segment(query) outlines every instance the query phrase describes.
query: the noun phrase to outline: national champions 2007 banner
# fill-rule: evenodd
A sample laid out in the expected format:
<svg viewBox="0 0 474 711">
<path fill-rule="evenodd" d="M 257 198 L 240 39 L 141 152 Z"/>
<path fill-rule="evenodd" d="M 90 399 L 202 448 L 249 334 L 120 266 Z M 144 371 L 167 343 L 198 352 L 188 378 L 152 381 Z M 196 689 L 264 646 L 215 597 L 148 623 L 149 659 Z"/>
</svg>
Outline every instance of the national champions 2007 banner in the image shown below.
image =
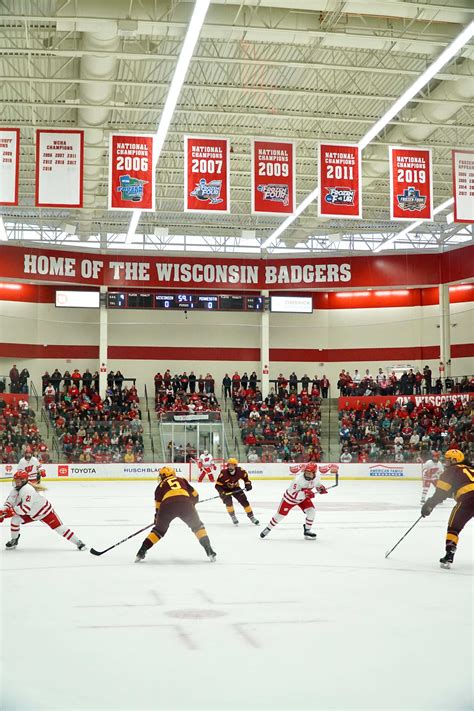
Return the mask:
<svg viewBox="0 0 474 711">
<path fill-rule="evenodd" d="M 319 190 L 318 211 L 319 217 L 334 217 L 358 219 L 362 218 L 361 171 L 361 151 L 357 145 L 349 144 L 319 143 Z"/>
<path fill-rule="evenodd" d="M 11 206 L 18 205 L 19 154 L 20 132 L 18 128 L 0 128 L 0 205 L 7 206 Z"/>
<path fill-rule="evenodd" d="M 474 223 L 474 151 L 462 150 L 452 150 L 453 177 L 454 213 L 454 221 L 462 223 Z"/>
<path fill-rule="evenodd" d="M 67 130 L 61 131 L 37 129 L 36 134 L 36 178 L 35 207 L 48 207 L 81 208 L 83 204 L 83 175 L 84 153 L 84 130 Z"/>
<path fill-rule="evenodd" d="M 252 144 L 252 214 L 290 214 L 294 212 L 295 206 L 295 186 L 294 143 L 287 141 L 277 141 L 262 139 L 255 139 Z"/>
<path fill-rule="evenodd" d="M 431 155 L 431 149 L 407 147 L 409 148 L 389 146 L 390 181 L 390 218 L 397 221 L 432 220 L 433 204 Z"/>
<path fill-rule="evenodd" d="M 110 135 L 109 150 L 109 185 L 108 208 L 112 210 L 130 210 L 155 211 L 155 188 L 154 149 L 155 134 L 137 134 L 133 135 L 114 133 Z"/>
<path fill-rule="evenodd" d="M 185 135 L 184 140 L 184 212 L 200 212 L 207 213 L 211 212 L 230 213 L 230 176 L 229 153 L 229 142 L 226 138 L 212 137 L 198 137 Z"/>
</svg>

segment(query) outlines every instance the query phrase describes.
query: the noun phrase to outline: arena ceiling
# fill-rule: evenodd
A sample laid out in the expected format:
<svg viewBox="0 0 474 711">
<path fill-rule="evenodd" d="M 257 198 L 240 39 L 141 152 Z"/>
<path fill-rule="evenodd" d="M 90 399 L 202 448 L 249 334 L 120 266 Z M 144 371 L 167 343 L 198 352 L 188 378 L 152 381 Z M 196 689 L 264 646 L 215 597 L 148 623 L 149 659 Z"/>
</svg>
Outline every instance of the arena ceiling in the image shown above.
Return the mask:
<svg viewBox="0 0 474 711">
<path fill-rule="evenodd" d="M 110 131 L 156 131 L 194 3 L 165 0 L 0 0 L 0 126 L 21 128 L 20 207 L 1 208 L 0 239 L 99 249 L 146 249 L 171 252 L 236 252 L 266 256 L 260 246 L 283 221 L 278 217 L 253 216 L 250 212 L 250 169 L 251 137 L 258 136 L 293 139 L 297 147 L 297 204 L 314 189 L 317 181 L 317 144 L 321 139 L 357 142 L 474 17 L 472 0 L 425 1 L 407 0 L 233 0 L 212 0 L 199 38 L 157 168 L 157 212 L 143 213 L 132 241 L 125 243 L 131 215 L 107 210 L 107 166 L 108 138 Z M 322 220 L 317 218 L 317 207 L 313 202 L 267 251 L 282 254 L 370 252 L 388 238 L 401 233 L 391 248 L 403 250 L 441 250 L 473 242 L 473 226 L 450 222 L 451 207 L 441 211 L 433 223 L 424 223 L 409 234 L 389 219 L 387 146 L 405 144 L 432 147 L 433 153 L 435 207 L 452 196 L 451 148 L 472 146 L 474 118 L 474 44 L 471 40 L 387 126 L 363 152 L 364 221 Z M 34 208 L 34 135 L 39 128 L 85 128 L 85 198 L 82 210 Z M 231 215 L 197 215 L 183 212 L 183 137 L 183 133 L 227 136 L 231 142 Z"/>
</svg>

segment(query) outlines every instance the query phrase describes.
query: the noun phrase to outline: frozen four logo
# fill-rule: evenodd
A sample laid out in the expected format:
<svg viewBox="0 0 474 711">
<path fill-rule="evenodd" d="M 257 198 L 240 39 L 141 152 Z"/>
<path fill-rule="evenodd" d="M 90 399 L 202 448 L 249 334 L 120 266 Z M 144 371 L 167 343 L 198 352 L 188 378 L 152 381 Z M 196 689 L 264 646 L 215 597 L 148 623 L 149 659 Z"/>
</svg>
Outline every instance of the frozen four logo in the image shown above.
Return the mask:
<svg viewBox="0 0 474 711">
<path fill-rule="evenodd" d="M 330 204 L 341 205 L 349 205 L 353 206 L 355 198 L 355 189 L 332 187 L 334 188 L 326 188 L 327 194 L 325 197 L 325 201 Z"/>
<path fill-rule="evenodd" d="M 263 193 L 263 199 L 269 201 L 276 202 L 280 202 L 286 207 L 289 203 L 289 189 L 288 185 L 269 184 L 267 185 L 258 185 L 257 190 Z"/>
<path fill-rule="evenodd" d="M 397 202 L 400 209 L 411 212 L 423 210 L 425 208 L 427 197 L 420 194 L 420 191 L 413 187 L 409 187 L 404 189 L 403 193 L 397 195 Z"/>
<path fill-rule="evenodd" d="M 196 185 L 194 190 L 190 194 L 190 196 L 194 197 L 203 202 L 209 202 L 212 204 L 218 204 L 224 201 L 220 196 L 222 185 L 222 180 L 211 180 L 209 183 L 202 177 Z"/>
<path fill-rule="evenodd" d="M 141 202 L 143 198 L 144 186 L 148 181 L 130 177 L 129 175 L 124 175 L 119 177 L 120 186 L 115 189 L 121 193 L 121 200 L 124 201 Z"/>
</svg>

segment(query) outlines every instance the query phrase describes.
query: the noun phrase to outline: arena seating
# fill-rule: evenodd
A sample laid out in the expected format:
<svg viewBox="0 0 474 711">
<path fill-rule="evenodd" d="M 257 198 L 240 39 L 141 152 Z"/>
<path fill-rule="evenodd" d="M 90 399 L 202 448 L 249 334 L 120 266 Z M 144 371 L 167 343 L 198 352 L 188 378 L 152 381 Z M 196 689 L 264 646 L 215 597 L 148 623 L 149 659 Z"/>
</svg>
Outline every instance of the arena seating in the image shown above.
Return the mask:
<svg viewBox="0 0 474 711">
<path fill-rule="evenodd" d="M 80 390 L 73 380 L 69 386 L 64 386 L 59 393 L 52 386 L 46 386 L 44 393 L 44 404 L 55 429 L 60 448 L 68 461 L 85 463 L 90 462 L 139 462 L 143 460 L 143 431 L 139 406 L 139 398 L 135 386 L 127 387 L 108 387 L 105 398 L 101 398 L 93 385 L 83 385 Z"/>
<path fill-rule="evenodd" d="M 431 451 L 443 452 L 452 447 L 467 452 L 474 445 L 472 404 L 465 407 L 459 400 L 454 402 L 450 401 L 438 406 L 426 401 L 417 405 L 413 402 L 384 406 L 368 403 L 360 409 L 345 408 L 339 412 L 341 453 L 340 458 L 341 462 L 374 461 L 416 462 L 424 460 Z"/>
<path fill-rule="evenodd" d="M 31 448 L 33 454 L 43 463 L 47 463 L 49 459 L 48 445 L 42 439 L 35 421 L 35 413 L 30 409 L 26 400 L 22 400 L 20 395 L 8 403 L 0 396 L 0 463 L 7 464 L 16 464 L 21 458 L 27 445 Z"/>
</svg>

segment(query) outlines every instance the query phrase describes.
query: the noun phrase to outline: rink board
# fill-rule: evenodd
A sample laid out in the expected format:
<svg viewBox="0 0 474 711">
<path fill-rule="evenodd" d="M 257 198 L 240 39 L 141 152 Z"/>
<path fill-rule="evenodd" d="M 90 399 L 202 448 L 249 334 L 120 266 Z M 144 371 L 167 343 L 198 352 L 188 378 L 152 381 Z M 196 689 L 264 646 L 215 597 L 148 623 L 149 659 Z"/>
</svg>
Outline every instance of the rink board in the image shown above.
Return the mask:
<svg viewBox="0 0 474 711">
<path fill-rule="evenodd" d="M 137 481 L 155 480 L 161 467 L 166 466 L 174 467 L 178 475 L 193 481 L 198 480 L 199 470 L 195 463 L 173 463 L 113 464 L 75 464 L 57 463 L 44 465 L 48 480 L 105 481 Z M 334 476 L 329 473 L 329 466 L 337 466 L 340 479 L 371 481 L 379 479 L 391 480 L 395 479 L 414 480 L 421 480 L 421 464 L 376 463 L 354 464 L 318 463 L 318 470 L 323 480 L 334 480 Z M 301 463 L 242 463 L 242 466 L 253 480 L 285 480 L 290 479 L 301 471 Z M 0 477 L 9 477 L 16 469 L 16 465 L 3 463 L 0 467 Z"/>
</svg>

